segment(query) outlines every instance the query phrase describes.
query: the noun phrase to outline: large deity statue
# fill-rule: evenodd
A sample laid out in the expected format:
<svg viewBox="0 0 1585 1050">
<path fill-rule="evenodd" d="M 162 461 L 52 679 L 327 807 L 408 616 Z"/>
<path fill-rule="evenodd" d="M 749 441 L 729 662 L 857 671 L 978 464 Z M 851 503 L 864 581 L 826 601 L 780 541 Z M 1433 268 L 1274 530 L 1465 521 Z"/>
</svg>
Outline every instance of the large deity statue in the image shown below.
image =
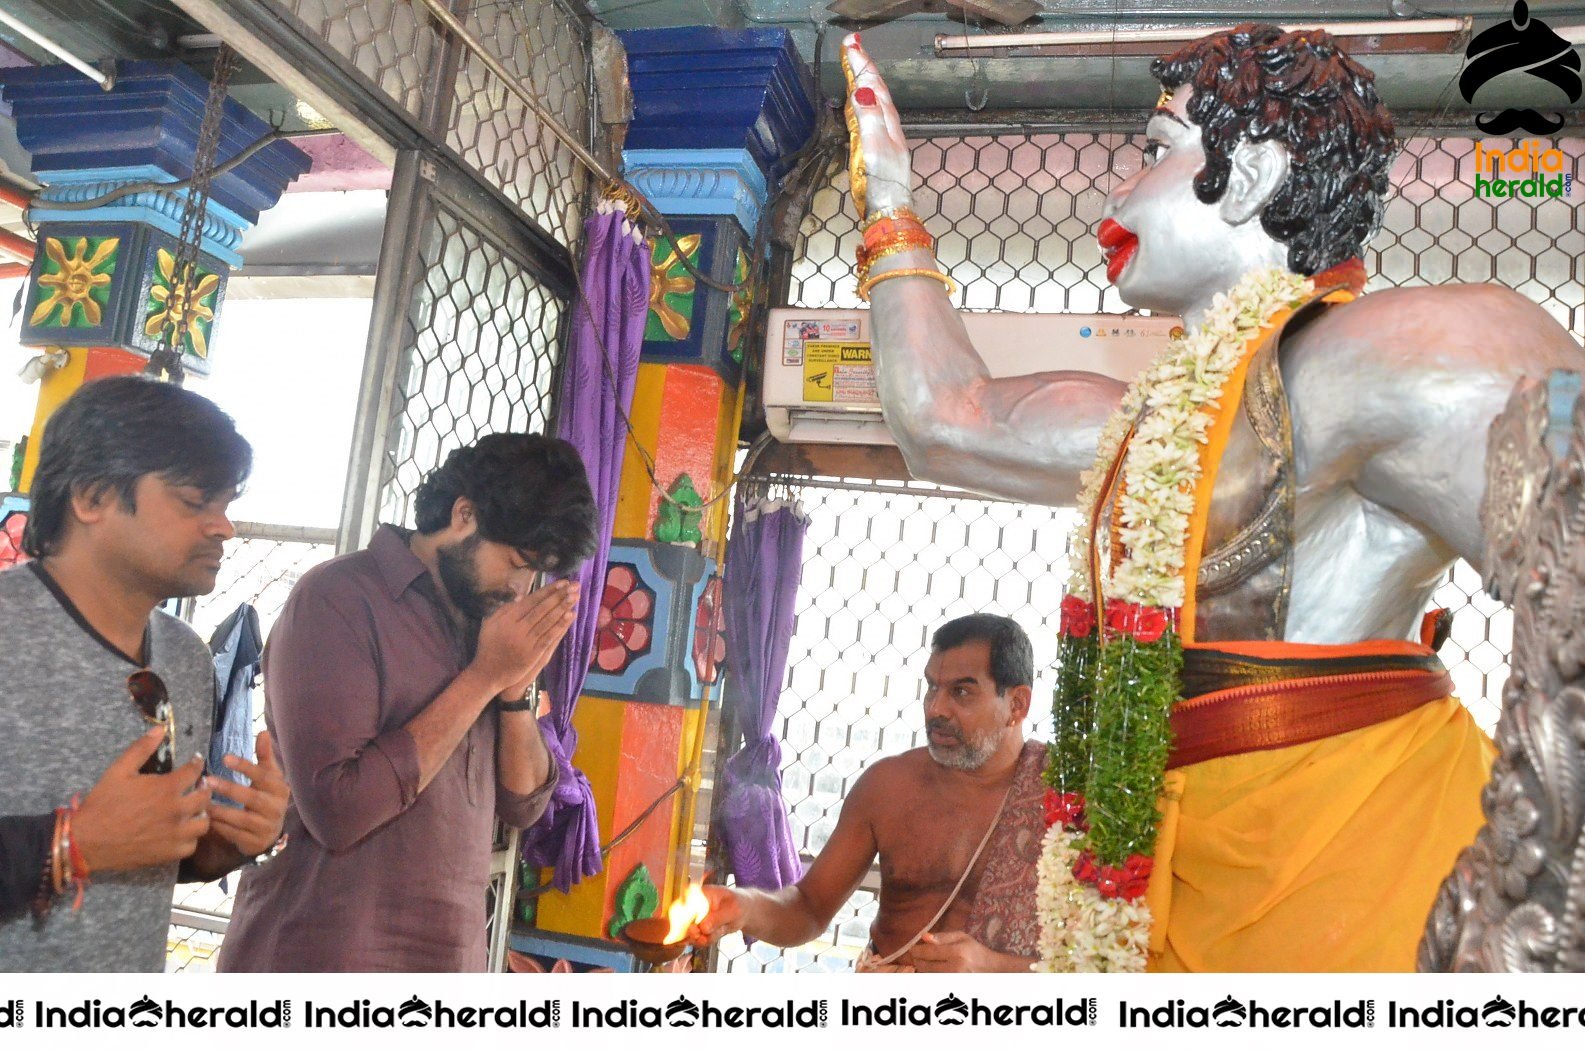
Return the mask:
<svg viewBox="0 0 1585 1050">
<path fill-rule="evenodd" d="M 916 477 L 1016 500 L 1080 508 L 1063 617 L 1040 898 L 1043 968 L 1059 970 L 1408 970 L 1439 884 L 1482 822 L 1479 799 L 1492 747 L 1456 698 L 1435 650 L 1441 623 L 1421 612 L 1455 558 L 1480 562 L 1486 431 L 1518 379 L 1585 364 L 1573 338 L 1532 301 L 1491 284 L 1363 292 L 1362 246 L 1378 225 L 1395 135 L 1370 75 L 1325 35 L 1251 24 L 1200 39 L 1152 66 L 1164 90 L 1148 125 L 1145 167 L 1111 189 L 1098 235 L 1110 278 L 1130 306 L 1182 316 L 1185 330 L 1131 386 L 1079 371 L 993 379 L 965 333 L 910 197 L 910 160 L 895 106 L 856 36 L 845 42 L 855 197 L 866 220 L 860 291 L 869 299 L 883 413 Z"/>
</svg>

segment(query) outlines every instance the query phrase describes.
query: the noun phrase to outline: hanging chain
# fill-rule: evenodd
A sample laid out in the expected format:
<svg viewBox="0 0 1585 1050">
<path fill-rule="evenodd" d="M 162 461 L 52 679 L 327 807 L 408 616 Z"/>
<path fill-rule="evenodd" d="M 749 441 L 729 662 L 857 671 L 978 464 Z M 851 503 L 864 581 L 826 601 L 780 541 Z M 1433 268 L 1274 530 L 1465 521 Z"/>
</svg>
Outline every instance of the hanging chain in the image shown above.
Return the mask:
<svg viewBox="0 0 1585 1050">
<path fill-rule="evenodd" d="M 216 55 L 193 159 L 190 184 L 186 192 L 170 287 L 166 304 L 166 319 L 160 330 L 157 348 L 151 355 L 145 373 L 157 376 L 164 375 L 180 386 L 185 374 L 181 345 L 188 326 L 196 322 L 194 312 L 199 304 L 190 300 L 197 285 L 198 264 L 210 187 L 219 143 L 224 103 L 230 78 L 241 61 L 228 45 L 222 44 Z"/>
</svg>

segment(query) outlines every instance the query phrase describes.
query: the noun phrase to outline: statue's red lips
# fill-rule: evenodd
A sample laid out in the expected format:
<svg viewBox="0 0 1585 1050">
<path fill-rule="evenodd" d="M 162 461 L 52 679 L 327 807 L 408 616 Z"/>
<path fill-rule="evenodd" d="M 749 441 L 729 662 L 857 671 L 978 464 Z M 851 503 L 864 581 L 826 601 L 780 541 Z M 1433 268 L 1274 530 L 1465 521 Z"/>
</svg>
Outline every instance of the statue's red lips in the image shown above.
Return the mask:
<svg viewBox="0 0 1585 1050">
<path fill-rule="evenodd" d="M 1107 279 L 1114 284 L 1138 248 L 1138 237 L 1115 220 L 1109 218 L 1102 221 L 1097 230 L 1097 239 L 1107 266 Z"/>
</svg>

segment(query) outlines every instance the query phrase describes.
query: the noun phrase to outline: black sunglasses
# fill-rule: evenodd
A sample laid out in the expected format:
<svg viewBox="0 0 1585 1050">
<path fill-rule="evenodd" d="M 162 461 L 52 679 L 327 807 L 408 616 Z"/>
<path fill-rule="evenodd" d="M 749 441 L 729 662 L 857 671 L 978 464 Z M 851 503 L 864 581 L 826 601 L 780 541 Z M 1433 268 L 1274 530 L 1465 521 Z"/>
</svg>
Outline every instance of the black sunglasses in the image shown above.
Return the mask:
<svg viewBox="0 0 1585 1050">
<path fill-rule="evenodd" d="M 127 679 L 126 685 L 132 702 L 146 722 L 151 726 L 158 725 L 165 727 L 165 736 L 156 752 L 144 764 L 138 772 L 146 774 L 163 774 L 171 772 L 173 768 L 175 731 L 173 710 L 165 683 L 155 672 L 145 669 L 131 673 Z"/>
</svg>

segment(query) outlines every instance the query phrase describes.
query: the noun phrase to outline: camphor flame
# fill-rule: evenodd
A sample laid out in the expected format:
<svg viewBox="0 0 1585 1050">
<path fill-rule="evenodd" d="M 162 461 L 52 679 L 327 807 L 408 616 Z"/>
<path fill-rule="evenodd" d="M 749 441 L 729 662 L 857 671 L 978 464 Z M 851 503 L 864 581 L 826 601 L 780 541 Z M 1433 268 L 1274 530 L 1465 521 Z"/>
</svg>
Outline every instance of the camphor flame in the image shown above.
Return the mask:
<svg viewBox="0 0 1585 1050">
<path fill-rule="evenodd" d="M 667 913 L 669 925 L 663 943 L 671 944 L 681 940 L 687 935 L 691 927 L 704 918 L 709 913 L 709 902 L 698 885 L 691 885 L 683 897 L 669 906 Z"/>
</svg>

